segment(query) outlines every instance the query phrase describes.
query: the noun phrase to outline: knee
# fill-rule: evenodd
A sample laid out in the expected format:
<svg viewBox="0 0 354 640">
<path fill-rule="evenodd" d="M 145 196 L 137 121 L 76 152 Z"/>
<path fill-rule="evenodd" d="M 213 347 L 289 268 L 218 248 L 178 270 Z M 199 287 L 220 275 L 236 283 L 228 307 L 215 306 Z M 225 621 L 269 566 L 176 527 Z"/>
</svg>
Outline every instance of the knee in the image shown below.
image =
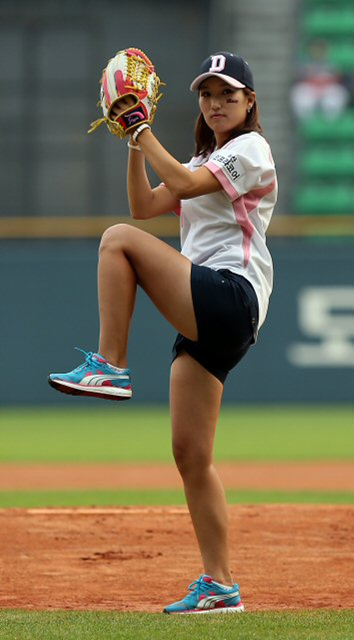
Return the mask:
<svg viewBox="0 0 354 640">
<path fill-rule="evenodd" d="M 126 244 L 127 240 L 131 233 L 132 227 L 128 224 L 124 223 L 120 223 L 106 229 L 102 236 L 99 249 L 100 253 L 107 250 L 111 251 L 116 250 L 122 248 Z"/>
<path fill-rule="evenodd" d="M 172 450 L 175 462 L 179 470 L 184 466 L 187 456 L 187 447 L 181 442 L 175 439 L 173 439 L 172 444 Z"/>
<path fill-rule="evenodd" d="M 211 455 L 202 448 L 196 445 L 195 442 L 188 442 L 182 439 L 174 438 L 172 444 L 172 449 L 175 462 L 178 469 L 182 477 L 184 477 L 195 473 L 199 474 L 210 467 L 211 463 Z"/>
</svg>

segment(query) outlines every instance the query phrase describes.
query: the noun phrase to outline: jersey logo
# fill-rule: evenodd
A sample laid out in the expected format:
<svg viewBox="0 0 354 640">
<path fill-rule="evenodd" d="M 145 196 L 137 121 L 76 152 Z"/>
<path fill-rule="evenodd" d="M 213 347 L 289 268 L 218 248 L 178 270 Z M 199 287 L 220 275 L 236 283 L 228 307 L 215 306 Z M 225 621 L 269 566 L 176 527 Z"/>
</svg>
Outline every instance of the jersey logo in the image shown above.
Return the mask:
<svg viewBox="0 0 354 640">
<path fill-rule="evenodd" d="M 220 72 L 224 70 L 226 62 L 226 59 L 224 55 L 218 54 L 220 55 L 217 55 L 211 56 L 211 65 L 209 69 L 210 72 Z"/>
<path fill-rule="evenodd" d="M 241 175 L 237 170 L 235 166 L 237 162 L 238 158 L 234 155 L 226 157 L 222 155 L 216 154 L 213 159 L 223 165 L 225 169 L 229 174 L 232 180 L 237 180 Z"/>
</svg>

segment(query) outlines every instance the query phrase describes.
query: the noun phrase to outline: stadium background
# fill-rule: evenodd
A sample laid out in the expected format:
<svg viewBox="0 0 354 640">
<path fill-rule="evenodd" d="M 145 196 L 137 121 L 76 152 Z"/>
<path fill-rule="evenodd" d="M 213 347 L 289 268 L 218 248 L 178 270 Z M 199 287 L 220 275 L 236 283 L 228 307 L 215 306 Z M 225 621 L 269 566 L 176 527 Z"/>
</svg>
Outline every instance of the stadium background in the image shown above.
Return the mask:
<svg viewBox="0 0 354 640">
<path fill-rule="evenodd" d="M 89 123 L 97 117 L 96 100 L 100 73 L 104 62 L 118 48 L 138 44 L 155 61 L 159 74 L 168 84 L 154 125 L 158 135 L 175 156 L 185 162 L 193 150 L 192 132 L 197 110 L 195 97 L 187 88 L 200 63 L 209 52 L 222 49 L 240 51 L 254 71 L 265 134 L 271 144 L 278 169 L 280 189 L 279 200 L 268 238 L 275 262 L 275 285 L 268 320 L 259 337 L 258 346 L 232 375 L 225 391 L 225 402 L 352 402 L 353 395 L 354 345 L 354 197 L 353 175 L 354 161 L 354 78 L 353 11 L 351 2 L 323 0 L 281 0 L 242 2 L 224 0 L 134 3 L 134 8 L 113 0 L 71 2 L 2 0 L 0 6 L 1 157 L 0 162 L 1 198 L 0 234 L 1 358 L 6 364 L 6 375 L 2 374 L 1 405 L 71 402 L 57 396 L 45 385 L 48 371 L 69 370 L 78 361 L 74 346 L 95 350 L 97 342 L 96 259 L 100 233 L 113 222 L 128 216 L 125 182 L 126 145 L 109 136 L 104 128 L 91 137 L 85 134 Z M 173 333 L 141 293 L 138 302 L 130 345 L 130 364 L 133 371 L 137 402 L 166 402 L 169 361 Z M 297 119 L 291 104 L 292 88 L 312 42 L 326 42 L 326 62 L 343 80 L 350 98 L 340 114 L 317 111 L 307 118 Z M 177 222 L 170 216 L 144 226 L 178 247 Z M 27 384 L 19 391 L 17 381 L 19 361 Z"/>
<path fill-rule="evenodd" d="M 188 0 L 125 3 L 115 0 L 0 0 L 0 196 L 0 344 L 1 366 L 0 403 L 0 635 L 10 640 L 117 638 L 176 637 L 235 638 L 235 620 L 171 622 L 145 612 L 161 610 L 162 595 L 172 599 L 185 588 L 185 574 L 196 576 L 200 563 L 186 510 L 182 486 L 172 462 L 167 402 L 170 349 L 174 333 L 140 291 L 130 339 L 130 357 L 135 393 L 133 403 L 119 404 L 59 396 L 46 383 L 47 372 L 71 369 L 81 356 L 72 348 L 95 349 L 98 335 L 96 265 L 99 236 L 108 225 L 129 220 L 125 184 L 126 145 L 101 130 L 89 137 L 85 131 L 96 116 L 98 81 L 104 63 L 119 47 L 140 46 L 153 60 L 167 87 L 153 126 L 168 149 L 183 162 L 193 151 L 192 131 L 197 112 L 196 100 L 187 88 L 202 59 L 212 51 L 227 49 L 242 53 L 254 71 L 265 134 L 271 144 L 279 174 L 280 198 L 268 235 L 275 264 L 275 285 L 268 318 L 257 345 L 229 378 L 218 427 L 215 458 L 226 489 L 231 514 L 232 554 L 250 615 L 236 621 L 243 638 L 280 637 L 289 640 L 353 637 L 352 541 L 354 489 L 353 459 L 354 317 L 354 150 L 354 13 L 352 0 Z M 305 66 L 338 79 L 346 103 L 316 110 L 305 118 L 294 109 L 294 91 Z M 178 221 L 171 215 L 141 225 L 178 247 Z M 141 618 L 126 612 L 143 611 Z"/>
</svg>

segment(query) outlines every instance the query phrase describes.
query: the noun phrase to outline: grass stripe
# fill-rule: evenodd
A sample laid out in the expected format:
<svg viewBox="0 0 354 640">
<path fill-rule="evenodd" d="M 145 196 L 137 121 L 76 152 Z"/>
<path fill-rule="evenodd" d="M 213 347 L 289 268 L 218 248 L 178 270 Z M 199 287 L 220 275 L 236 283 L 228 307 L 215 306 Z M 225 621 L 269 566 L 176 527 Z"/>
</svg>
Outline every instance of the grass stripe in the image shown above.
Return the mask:
<svg viewBox="0 0 354 640">
<path fill-rule="evenodd" d="M 172 462 L 170 439 L 170 420 L 167 407 L 105 407 L 98 408 L 94 403 L 91 408 L 73 407 L 2 409 L 0 415 L 0 462 Z M 218 426 L 215 449 L 216 459 L 222 461 L 251 460 L 255 461 L 300 460 L 354 460 L 354 406 L 270 407 L 235 407 L 225 406 L 222 410 Z"/>
<path fill-rule="evenodd" d="M 152 506 L 185 505 L 185 499 L 182 490 L 85 490 L 81 491 L 0 491 L 0 508 L 68 507 L 113 506 Z M 354 492 L 287 491 L 227 490 L 226 493 L 229 504 L 269 504 L 273 503 L 294 504 L 354 504 Z"/>
<path fill-rule="evenodd" d="M 167 616 L 155 614 L 149 614 L 106 612 L 42 612 L 8 611 L 0 611 L 0 638 L 6 640 L 90 640 L 167 640 L 188 640 L 192 638 L 196 640 L 234 640 L 238 638 L 245 640 L 274 640 L 279 637 L 283 640 L 354 640 L 354 610 L 335 611 L 321 610 L 313 611 L 248 613 L 241 615 L 181 616 Z"/>
</svg>

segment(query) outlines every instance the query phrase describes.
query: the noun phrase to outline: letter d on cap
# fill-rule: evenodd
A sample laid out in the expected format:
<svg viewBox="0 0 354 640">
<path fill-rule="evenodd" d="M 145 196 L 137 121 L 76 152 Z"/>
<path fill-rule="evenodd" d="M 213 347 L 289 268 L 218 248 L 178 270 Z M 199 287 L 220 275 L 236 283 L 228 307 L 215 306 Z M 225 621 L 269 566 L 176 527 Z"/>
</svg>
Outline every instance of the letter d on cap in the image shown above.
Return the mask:
<svg viewBox="0 0 354 640">
<path fill-rule="evenodd" d="M 211 61 L 212 59 L 211 65 L 209 71 L 212 72 L 219 72 L 221 71 L 225 68 L 226 60 L 225 56 L 220 54 L 220 55 L 211 56 Z"/>
</svg>

